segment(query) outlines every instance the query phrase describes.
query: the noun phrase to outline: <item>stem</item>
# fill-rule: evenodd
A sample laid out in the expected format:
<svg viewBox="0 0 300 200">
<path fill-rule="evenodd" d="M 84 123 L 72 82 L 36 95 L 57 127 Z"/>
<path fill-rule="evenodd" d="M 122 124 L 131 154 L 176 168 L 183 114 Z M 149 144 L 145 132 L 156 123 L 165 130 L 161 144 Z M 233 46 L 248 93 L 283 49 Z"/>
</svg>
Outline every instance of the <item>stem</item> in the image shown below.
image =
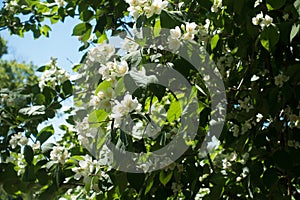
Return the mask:
<svg viewBox="0 0 300 200">
<path fill-rule="evenodd" d="M 210 155 L 208 151 L 207 150 L 207 155 L 211 168 L 213 172 L 215 171 L 213 163 Z"/>
</svg>

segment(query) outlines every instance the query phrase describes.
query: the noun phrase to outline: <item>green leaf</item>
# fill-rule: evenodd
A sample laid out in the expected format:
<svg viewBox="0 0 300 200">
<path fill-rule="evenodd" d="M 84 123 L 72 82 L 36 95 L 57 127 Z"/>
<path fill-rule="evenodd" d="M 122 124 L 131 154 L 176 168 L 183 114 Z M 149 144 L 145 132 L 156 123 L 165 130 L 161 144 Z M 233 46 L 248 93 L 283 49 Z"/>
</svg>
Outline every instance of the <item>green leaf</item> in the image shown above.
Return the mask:
<svg viewBox="0 0 300 200">
<path fill-rule="evenodd" d="M 63 86 L 63 91 L 66 96 L 71 95 L 73 92 L 72 83 L 68 80 L 64 82 L 62 86 Z"/>
<path fill-rule="evenodd" d="M 93 11 L 89 10 L 84 10 L 84 11 L 80 13 L 80 17 L 82 20 L 83 21 L 88 21 L 92 18 L 94 14 Z"/>
<path fill-rule="evenodd" d="M 45 127 L 39 132 L 37 136 L 37 140 L 40 141 L 41 145 L 42 144 L 50 137 L 54 134 L 54 129 L 52 125 L 48 125 L 50 126 Z"/>
<path fill-rule="evenodd" d="M 297 11 L 298 15 L 298 19 L 300 19 L 300 1 L 298 0 L 296 0 L 293 5 L 294 5 L 294 6 Z"/>
<path fill-rule="evenodd" d="M 300 24 L 294 24 L 292 27 L 290 34 L 290 41 L 291 43 L 293 39 L 299 32 L 300 28 Z"/>
<path fill-rule="evenodd" d="M 262 32 L 261 33 L 260 37 L 260 41 L 262 45 L 266 50 L 271 51 L 276 45 L 279 40 L 280 36 L 280 34 L 279 30 L 276 26 L 272 26 L 271 24 L 271 26 L 264 28 Z"/>
<path fill-rule="evenodd" d="M 160 19 L 161 27 L 164 28 L 170 28 L 168 29 L 175 28 L 176 26 L 180 26 L 183 22 L 183 16 L 181 12 L 179 11 L 168 11 L 164 10 L 161 12 Z"/>
<path fill-rule="evenodd" d="M 151 176 L 148 181 L 145 191 L 144 195 L 145 194 L 146 195 L 151 189 L 153 185 L 154 181 L 154 176 Z"/>
<path fill-rule="evenodd" d="M 140 15 L 137 19 L 136 23 L 136 27 L 137 29 L 141 28 L 144 24 L 146 20 L 147 19 L 145 15 Z"/>
<path fill-rule="evenodd" d="M 25 171 L 23 175 L 22 179 L 24 182 L 28 182 L 35 181 L 35 177 L 36 179 L 34 171 L 34 166 L 32 165 L 28 165 L 25 167 Z"/>
<path fill-rule="evenodd" d="M 88 121 L 92 123 L 90 124 L 91 126 L 95 125 L 97 127 L 101 125 L 101 123 L 99 123 L 105 121 L 108 115 L 106 112 L 107 111 L 101 110 L 97 110 L 93 111 L 93 112 L 89 114 Z"/>
<path fill-rule="evenodd" d="M 216 45 L 217 46 L 219 40 L 219 36 L 217 33 L 216 36 L 215 34 L 211 40 L 211 50 L 215 49 Z"/>
<path fill-rule="evenodd" d="M 50 69 L 50 65 L 45 65 L 40 67 L 36 70 L 39 72 L 43 72 L 49 69 Z"/>
<path fill-rule="evenodd" d="M 123 59 L 130 63 L 130 66 L 135 67 L 139 65 L 142 59 L 142 55 L 141 57 L 142 54 L 140 50 L 139 50 L 126 54 L 127 55 L 123 56 Z"/>
<path fill-rule="evenodd" d="M 102 43 L 107 40 L 107 36 L 105 32 L 102 34 L 100 34 L 102 35 L 98 38 L 97 43 Z"/>
<path fill-rule="evenodd" d="M 278 182 L 278 177 L 276 169 L 272 168 L 269 168 L 268 170 L 267 168 L 263 175 L 263 181 L 266 186 L 270 187 L 275 184 L 276 184 L 277 180 Z"/>
<path fill-rule="evenodd" d="M 34 155 L 33 148 L 32 150 L 31 146 L 27 145 L 25 145 L 23 155 L 24 153 L 24 157 L 26 161 L 28 164 L 32 163 Z"/>
<path fill-rule="evenodd" d="M 160 19 L 157 19 L 154 26 L 154 37 L 158 37 L 160 34 L 161 28 L 161 24 Z"/>
<path fill-rule="evenodd" d="M 106 80 L 102 82 L 97 86 L 97 87 L 95 91 L 95 94 L 98 94 L 99 91 L 105 91 L 110 88 L 111 88 L 111 82 Z"/>
<path fill-rule="evenodd" d="M 131 173 L 127 173 L 127 179 L 131 187 L 132 187 L 138 191 L 139 191 L 141 187 L 144 183 L 145 178 L 145 174 Z"/>
<path fill-rule="evenodd" d="M 47 170 L 46 172 L 45 168 L 41 168 L 43 169 L 39 169 L 36 173 L 36 176 L 39 182 L 39 184 L 44 185 L 46 185 L 50 180 L 50 175 L 49 177 Z"/>
<path fill-rule="evenodd" d="M 73 36 L 81 36 L 83 35 L 91 29 L 92 29 L 92 25 L 89 23 L 80 23 L 76 25 L 73 29 L 72 37 Z"/>
<path fill-rule="evenodd" d="M 276 10 L 280 8 L 285 4 L 286 0 L 267 0 L 267 6 L 268 10 Z"/>
<path fill-rule="evenodd" d="M 46 100 L 44 95 L 41 93 L 40 93 L 36 95 L 34 101 L 35 103 L 39 105 L 43 105 L 44 104 Z"/>
<path fill-rule="evenodd" d="M 25 108 L 20 109 L 19 112 L 21 114 L 30 116 L 41 115 L 45 114 L 45 106 L 43 105 L 39 106 L 33 106 Z"/>
<path fill-rule="evenodd" d="M 168 171 L 162 170 L 161 170 L 159 175 L 159 179 L 161 183 L 165 186 L 171 179 L 173 175 L 173 171 L 169 170 Z"/>
<path fill-rule="evenodd" d="M 167 112 L 167 117 L 166 117 L 169 122 L 172 122 L 180 117 L 182 113 L 182 110 L 181 105 L 179 101 L 176 101 L 172 102 Z"/>
<path fill-rule="evenodd" d="M 51 28 L 47 25 L 43 25 L 40 29 L 42 34 L 47 37 L 49 37 L 49 31 L 51 31 Z"/>
<path fill-rule="evenodd" d="M 129 74 L 130 78 L 132 78 L 135 84 L 139 87 L 145 87 L 152 83 L 158 83 L 158 80 L 156 76 L 154 75 L 146 75 L 146 70 L 145 72 L 144 67 L 142 71 L 130 71 Z M 126 78 L 128 78 L 126 75 L 124 79 L 126 85 Z"/>
</svg>

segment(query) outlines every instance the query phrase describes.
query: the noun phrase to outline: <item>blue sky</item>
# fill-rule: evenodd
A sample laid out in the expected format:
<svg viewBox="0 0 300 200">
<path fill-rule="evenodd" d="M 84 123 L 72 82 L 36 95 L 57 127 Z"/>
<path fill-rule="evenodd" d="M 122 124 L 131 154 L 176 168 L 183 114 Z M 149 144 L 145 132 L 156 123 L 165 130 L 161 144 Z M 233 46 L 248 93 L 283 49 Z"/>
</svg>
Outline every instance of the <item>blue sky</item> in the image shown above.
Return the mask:
<svg viewBox="0 0 300 200">
<path fill-rule="evenodd" d="M 8 54 L 3 56 L 2 59 L 9 60 L 16 60 L 19 62 L 23 62 L 27 63 L 31 62 L 38 67 L 43 65 L 49 62 L 51 57 L 57 58 L 58 66 L 63 68 L 69 72 L 72 72 L 72 66 L 80 61 L 84 53 L 78 51 L 79 47 L 83 44 L 75 37 L 71 36 L 72 34 L 73 27 L 81 21 L 77 20 L 79 19 L 67 18 L 64 22 L 59 22 L 55 24 L 51 24 L 49 20 L 44 22 L 51 27 L 52 31 L 50 33 L 49 38 L 42 36 L 38 39 L 34 39 L 31 32 L 25 33 L 24 38 L 14 35 L 10 35 L 9 31 L 7 30 L 0 31 L 0 36 L 4 38 L 7 42 L 8 48 Z M 64 117 L 60 118 L 56 117 L 53 119 L 48 121 L 40 126 L 39 125 L 39 130 L 46 125 L 53 124 L 55 129 L 56 134 L 47 141 L 52 142 L 57 140 L 62 132 L 58 127 L 61 123 L 64 123 Z M 65 106 L 72 106 L 73 104 L 72 99 L 68 99 L 62 104 Z M 114 45 L 119 46 L 120 39 L 113 38 L 111 41 Z M 0 7 L 2 7 L 2 1 L 0 1 Z"/>
<path fill-rule="evenodd" d="M 79 62 L 83 53 L 78 51 L 78 49 L 81 45 L 77 38 L 71 36 L 73 27 L 80 21 L 76 19 L 67 18 L 64 23 L 59 22 L 56 24 L 52 25 L 49 23 L 52 29 L 49 38 L 42 36 L 38 39 L 34 39 L 31 32 L 25 34 L 24 38 L 20 38 L 19 36 L 9 34 L 9 31 L 5 30 L 0 32 L 0 34 L 8 43 L 9 51 L 8 55 L 3 56 L 3 59 L 11 60 L 15 59 L 20 62 L 28 62 L 32 61 L 35 65 L 40 66 L 50 61 L 50 57 L 58 58 L 58 65 L 71 73 L 72 64 L 71 62 L 75 63 Z"/>
</svg>

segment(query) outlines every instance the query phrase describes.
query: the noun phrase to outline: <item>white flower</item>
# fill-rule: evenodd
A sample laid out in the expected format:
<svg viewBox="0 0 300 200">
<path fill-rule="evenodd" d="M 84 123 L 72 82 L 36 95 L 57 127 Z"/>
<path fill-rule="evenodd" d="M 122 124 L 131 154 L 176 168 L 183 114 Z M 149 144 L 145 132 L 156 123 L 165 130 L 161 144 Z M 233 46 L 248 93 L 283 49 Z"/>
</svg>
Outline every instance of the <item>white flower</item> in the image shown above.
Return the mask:
<svg viewBox="0 0 300 200">
<path fill-rule="evenodd" d="M 81 122 L 76 122 L 76 124 L 75 129 L 79 132 L 83 132 L 89 129 L 89 125 L 88 116 L 86 116 L 86 118 L 85 116 Z"/>
<path fill-rule="evenodd" d="M 139 4 L 139 0 L 126 0 L 126 4 L 127 3 L 131 6 L 138 6 Z"/>
<path fill-rule="evenodd" d="M 22 146 L 27 144 L 28 142 L 28 138 L 26 137 L 21 137 L 19 141 L 19 145 Z"/>
<path fill-rule="evenodd" d="M 109 64 L 112 62 L 108 62 L 107 65 L 101 65 L 98 71 L 99 73 L 100 75 L 101 73 L 102 79 L 102 80 L 106 80 L 110 79 L 110 71 Z"/>
<path fill-rule="evenodd" d="M 112 113 L 110 116 L 110 117 L 115 119 L 115 125 L 118 126 L 121 124 L 121 121 L 123 117 L 134 111 L 139 112 L 141 111 L 141 105 L 136 98 L 131 98 L 133 97 L 129 94 L 126 94 L 121 102 L 117 101 L 115 101 L 115 104 L 112 109 Z"/>
<path fill-rule="evenodd" d="M 287 21 L 289 17 L 289 15 L 290 14 L 286 13 L 281 17 L 286 21 Z"/>
<path fill-rule="evenodd" d="M 249 102 L 250 102 L 250 97 L 248 97 L 250 96 L 246 97 L 245 96 L 244 101 L 240 100 L 238 100 L 238 104 L 239 103 L 241 108 L 246 110 L 246 112 L 250 112 L 248 111 L 253 108 L 252 104 L 251 106 Z"/>
<path fill-rule="evenodd" d="M 115 66 L 115 72 L 116 76 L 121 77 L 125 75 L 128 71 L 129 70 L 127 62 L 124 60 L 122 60 L 119 64 Z"/>
<path fill-rule="evenodd" d="M 171 29 L 170 32 L 170 38 L 175 39 L 179 39 L 181 36 L 181 31 L 179 27 L 177 26 L 176 25 L 175 29 Z"/>
<path fill-rule="evenodd" d="M 115 52 L 115 48 L 114 46 L 109 44 L 103 43 L 104 44 L 99 44 L 99 45 L 89 50 L 88 54 L 88 58 L 93 62 L 96 62 L 103 63 L 107 61 L 113 56 Z"/>
<path fill-rule="evenodd" d="M 97 173 L 100 168 L 100 166 L 95 159 L 94 161 L 91 156 L 87 155 L 85 155 L 82 160 L 79 161 L 79 167 L 72 168 L 72 171 L 76 173 L 74 176 L 74 179 L 78 180 L 82 177 L 84 177 L 84 183 L 86 183 L 91 179 L 88 177 L 94 173 Z"/>
<path fill-rule="evenodd" d="M 70 154 L 66 148 L 61 146 L 56 146 L 52 148 L 54 149 L 50 152 L 50 159 L 54 161 L 57 161 L 59 163 L 64 164 L 66 161 L 70 156 Z"/>
<path fill-rule="evenodd" d="M 257 123 L 261 121 L 263 119 L 263 115 L 260 113 L 259 112 L 256 116 L 256 121 Z"/>
<path fill-rule="evenodd" d="M 182 39 L 188 41 L 192 41 L 194 38 L 194 34 L 189 33 L 185 33 L 182 37 Z"/>
<path fill-rule="evenodd" d="M 261 2 L 262 4 L 262 0 L 256 0 L 255 5 L 254 3 L 254 8 L 258 6 L 258 4 L 259 6 Z"/>
<path fill-rule="evenodd" d="M 55 3 L 59 6 L 57 7 L 62 7 L 67 3 L 63 0 L 55 0 Z"/>
<path fill-rule="evenodd" d="M 254 74 L 251 78 L 251 82 L 256 81 L 260 79 L 260 77 Z"/>
<path fill-rule="evenodd" d="M 175 182 L 173 182 L 171 188 L 172 189 L 174 194 L 176 194 L 181 190 L 182 186 L 182 185 Z"/>
<path fill-rule="evenodd" d="M 10 144 L 13 149 L 14 149 L 18 146 L 22 146 L 27 144 L 28 142 L 28 138 L 24 136 L 23 136 L 21 132 L 18 133 L 13 135 L 12 136 L 10 140 Z"/>
<path fill-rule="evenodd" d="M 267 27 L 271 24 L 272 24 L 273 20 L 273 18 L 268 15 L 265 15 L 264 19 L 261 21 L 260 25 L 262 28 Z"/>
<path fill-rule="evenodd" d="M 132 52 L 137 50 L 138 48 L 139 50 L 139 45 L 135 42 L 129 39 L 125 38 L 124 42 L 122 44 L 122 49 L 126 51 L 127 52 Z"/>
<path fill-rule="evenodd" d="M 132 135 L 133 137 L 138 139 L 142 139 L 143 136 L 145 131 L 145 127 L 142 121 L 138 121 L 140 122 L 135 123 L 132 129 Z"/>
<path fill-rule="evenodd" d="M 255 25 L 260 25 L 261 27 L 262 28 L 267 27 L 272 24 L 273 20 L 273 18 L 268 15 L 266 15 L 264 16 L 262 12 L 258 14 L 257 13 L 256 17 L 253 17 L 252 20 L 252 24 Z"/>
<path fill-rule="evenodd" d="M 196 30 L 197 26 L 198 25 L 194 22 L 190 23 L 186 23 L 185 28 L 186 32 L 190 34 L 197 34 L 198 31 Z"/>
<path fill-rule="evenodd" d="M 168 46 L 170 50 L 176 51 L 180 48 L 181 44 L 180 40 L 179 39 L 175 39 L 171 37 L 168 37 Z"/>
<path fill-rule="evenodd" d="M 233 134 L 234 137 L 238 137 L 239 135 L 239 126 L 238 125 L 234 125 L 232 128 Z"/>
<path fill-rule="evenodd" d="M 96 108 L 99 107 L 101 100 L 98 96 L 94 95 L 95 96 L 92 96 L 90 103 L 92 106 Z"/>
<path fill-rule="evenodd" d="M 213 153 L 217 148 L 218 150 L 218 148 L 220 144 L 220 142 L 214 135 L 211 139 L 211 141 L 207 143 L 207 149 L 208 153 Z"/>
<path fill-rule="evenodd" d="M 126 10 L 128 10 L 131 16 L 133 16 L 134 20 L 135 18 L 136 20 L 142 11 L 142 8 L 139 6 L 137 6 L 133 7 L 135 6 L 131 6 Z"/>
<path fill-rule="evenodd" d="M 263 13 L 262 12 L 258 14 L 257 13 L 256 17 L 253 17 L 252 20 L 253 25 L 259 25 L 263 18 Z"/>
<path fill-rule="evenodd" d="M 7 1 L 2 3 L 6 4 L 4 5 L 4 9 L 12 13 L 15 12 L 17 7 L 19 6 L 17 1 L 15 0 L 14 0 L 7 2 Z"/>
<path fill-rule="evenodd" d="M 144 7 L 144 9 L 143 9 L 145 13 L 147 18 L 149 18 L 153 16 L 154 12 L 155 11 L 151 8 L 153 7 L 146 6 L 148 7 Z"/>
<path fill-rule="evenodd" d="M 32 145 L 32 149 L 35 151 L 39 150 L 41 145 L 40 142 L 41 141 L 37 141 Z"/>
<path fill-rule="evenodd" d="M 252 128 L 252 125 L 249 120 L 245 122 L 242 127 L 241 132 L 242 135 Z"/>
<path fill-rule="evenodd" d="M 282 74 L 277 75 L 275 78 L 274 76 L 275 85 L 279 87 L 282 87 L 284 83 L 288 81 L 289 79 L 289 77 Z"/>
<path fill-rule="evenodd" d="M 22 175 L 25 171 L 26 165 L 27 167 L 25 160 L 24 155 L 20 153 L 18 153 L 17 156 L 17 170 L 18 168 L 17 172 L 18 176 Z"/>
<path fill-rule="evenodd" d="M 157 0 L 153 0 L 152 5 L 151 3 L 151 8 L 155 14 L 159 15 L 163 9 L 167 7 L 168 3 L 167 1 Z"/>
<path fill-rule="evenodd" d="M 217 12 L 219 8 L 222 9 L 222 0 L 214 0 L 213 6 L 211 8 L 211 12 Z"/>
<path fill-rule="evenodd" d="M 294 148 L 298 148 L 300 145 L 300 143 L 298 141 L 294 140 L 288 140 L 288 146 Z"/>
</svg>

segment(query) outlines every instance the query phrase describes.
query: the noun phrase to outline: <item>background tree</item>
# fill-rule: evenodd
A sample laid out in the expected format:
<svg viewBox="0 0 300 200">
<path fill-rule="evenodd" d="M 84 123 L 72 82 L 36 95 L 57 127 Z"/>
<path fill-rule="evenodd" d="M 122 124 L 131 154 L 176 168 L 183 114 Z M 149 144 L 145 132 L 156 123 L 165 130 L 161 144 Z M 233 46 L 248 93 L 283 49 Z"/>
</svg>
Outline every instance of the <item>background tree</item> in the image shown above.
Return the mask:
<svg viewBox="0 0 300 200">
<path fill-rule="evenodd" d="M 61 141 L 53 145 L 46 140 L 55 132 L 51 125 L 38 132 L 36 127 L 44 121 L 55 116 L 56 110 L 61 107 L 61 102 L 72 95 L 72 81 L 68 80 L 68 75 L 56 65 L 55 60 L 37 70 L 43 73 L 39 83 L 26 86 L 17 93 L 2 91 L 1 120 L 1 143 L 0 182 L 7 193 L 25 198 L 50 199 L 64 198 L 69 199 L 73 197 L 85 199 L 201 199 L 299 199 L 300 182 L 299 169 L 300 163 L 299 152 L 300 100 L 299 85 L 300 81 L 299 42 L 300 2 L 291 0 L 277 1 L 270 0 L 262 1 L 192 0 L 182 1 L 88 1 L 26 1 L 18 0 L 6 2 L 0 14 L 0 26 L 4 29 L 8 28 L 12 33 L 22 36 L 24 32 L 31 31 L 36 39 L 42 35 L 48 36 L 51 29 L 46 23 L 48 18 L 53 23 L 68 17 L 78 17 L 82 22 L 74 27 L 73 36 L 79 36 L 83 44 L 80 50 L 85 50 L 92 44 L 97 46 L 89 49 L 82 62 L 73 68 L 84 77 L 99 79 L 95 72 L 102 75 L 97 85 L 78 85 L 86 93 L 76 94 L 75 98 L 82 99 L 79 105 L 88 104 L 88 108 L 97 110 L 85 119 L 88 125 L 95 120 L 100 124 L 90 127 L 103 130 L 103 138 L 110 137 L 112 142 L 127 150 L 136 151 L 150 151 L 161 147 L 173 139 L 169 136 L 180 126 L 179 119 L 183 116 L 169 115 L 159 136 L 152 141 L 135 139 L 124 132 L 112 122 L 117 122 L 116 105 L 123 106 L 121 101 L 116 104 L 106 104 L 99 91 L 118 95 L 125 92 L 129 80 L 141 86 L 140 90 L 127 98 L 136 105 L 128 112 L 124 111 L 121 118 L 132 113 L 140 121 L 144 120 L 151 104 L 162 106 L 169 113 L 179 113 L 178 106 L 189 97 L 178 98 L 164 88 L 148 88 L 146 79 L 141 80 L 128 71 L 135 69 L 140 70 L 142 65 L 157 61 L 164 66 L 171 62 L 171 67 L 183 75 L 197 93 L 200 121 L 195 141 L 189 141 L 190 149 L 171 165 L 162 170 L 137 174 L 121 172 L 101 164 L 101 160 L 86 149 L 85 141 L 101 146 L 103 141 L 81 131 L 86 128 L 84 123 L 76 124 L 72 116 L 67 120 L 69 124 L 61 126 L 65 133 Z M 166 51 L 167 46 L 180 51 L 183 43 L 192 44 L 193 42 L 198 44 L 210 54 L 210 58 L 217 64 L 225 85 L 228 104 L 227 109 L 226 122 L 219 140 L 216 140 L 207 157 L 203 158 L 199 151 L 209 126 L 211 100 L 204 82 L 205 78 L 199 74 L 182 58 Z M 124 39 L 132 28 L 151 27 L 171 29 L 171 36 L 164 39 L 166 47 L 148 50 L 142 40 L 134 40 L 142 47 L 126 52 L 125 56 L 116 54 L 116 49 L 105 43 L 109 29 L 113 34 L 121 34 Z M 86 95 L 93 97 L 92 101 L 85 99 Z M 108 66 L 114 66 L 107 71 L 103 70 Z M 158 39 L 164 34 L 154 34 Z M 114 80 L 120 84 L 114 86 Z"/>
</svg>

